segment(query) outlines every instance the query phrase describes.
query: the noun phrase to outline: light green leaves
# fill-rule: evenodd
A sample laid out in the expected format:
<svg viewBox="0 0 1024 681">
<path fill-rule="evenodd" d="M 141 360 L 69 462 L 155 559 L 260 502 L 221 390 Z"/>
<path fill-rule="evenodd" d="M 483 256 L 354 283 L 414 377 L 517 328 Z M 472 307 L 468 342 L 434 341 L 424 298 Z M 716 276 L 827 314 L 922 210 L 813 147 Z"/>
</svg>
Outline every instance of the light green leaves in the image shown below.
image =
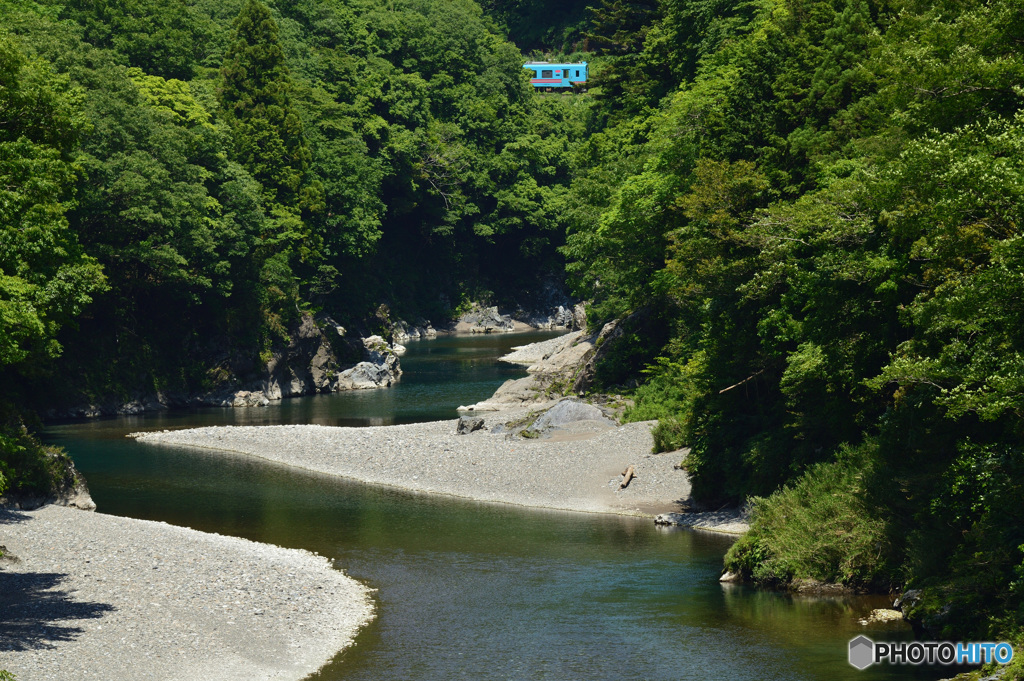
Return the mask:
<svg viewBox="0 0 1024 681">
<path fill-rule="evenodd" d="M 66 80 L 54 77 L 45 66 L 22 57 L 17 43 L 0 33 L 0 116 L 9 117 L 0 134 L 0 368 L 23 361 L 35 351 L 52 358 L 61 352 L 55 336 L 60 327 L 78 316 L 96 293 L 104 289 L 104 278 L 95 260 L 83 254 L 64 214 L 76 172 L 67 157 L 76 135 L 77 93 L 68 89 Z"/>
</svg>

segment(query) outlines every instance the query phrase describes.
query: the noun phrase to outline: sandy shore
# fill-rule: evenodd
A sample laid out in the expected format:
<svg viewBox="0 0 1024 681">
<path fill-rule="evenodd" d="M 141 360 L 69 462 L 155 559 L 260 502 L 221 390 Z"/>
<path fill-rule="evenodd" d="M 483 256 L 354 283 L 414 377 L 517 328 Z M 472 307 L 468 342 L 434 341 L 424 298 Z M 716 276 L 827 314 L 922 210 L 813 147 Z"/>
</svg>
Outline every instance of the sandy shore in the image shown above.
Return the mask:
<svg viewBox="0 0 1024 681">
<path fill-rule="evenodd" d="M 633 423 L 619 427 L 588 421 L 567 424 L 536 439 L 509 436 L 505 424 L 523 417 L 528 409 L 511 409 L 483 415 L 486 429 L 463 435 L 456 435 L 457 420 L 384 427 L 345 428 L 314 426 L 217 427 L 136 434 L 141 443 L 211 449 L 260 458 L 320 473 L 409 490 L 527 506 L 576 511 L 652 516 L 681 510 L 691 493 L 687 474 L 676 467 L 681 462 L 682 453 L 652 454 L 651 422 Z M 716 529 L 723 519 L 709 515 L 706 522 L 696 520 L 687 525 L 703 529 Z M 620 489 L 622 473 L 632 465 L 636 476 L 625 489 Z M 737 531 L 734 523 L 726 531 Z"/>
<path fill-rule="evenodd" d="M 373 610 L 368 589 L 332 567 L 327 559 L 310 553 L 162 524 L 52 506 L 30 512 L 0 511 L 0 541 L 18 561 L 0 560 L 0 669 L 11 671 L 19 681 L 87 679 L 208 681 L 212 680 L 301 679 L 323 666 L 351 642 L 358 629 L 372 618 Z"/>
</svg>

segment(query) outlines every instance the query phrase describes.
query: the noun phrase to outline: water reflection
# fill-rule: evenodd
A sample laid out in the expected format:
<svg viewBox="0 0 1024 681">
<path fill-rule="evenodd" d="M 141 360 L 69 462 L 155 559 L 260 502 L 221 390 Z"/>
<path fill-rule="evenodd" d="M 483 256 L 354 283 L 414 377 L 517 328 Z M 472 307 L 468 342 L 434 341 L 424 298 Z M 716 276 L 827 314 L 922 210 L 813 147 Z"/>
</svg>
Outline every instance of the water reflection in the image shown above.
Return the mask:
<svg viewBox="0 0 1024 681">
<path fill-rule="evenodd" d="M 527 509 L 370 487 L 223 453 L 143 446 L 122 436 L 133 430 L 227 423 L 386 423 L 418 420 L 423 413 L 454 417 L 454 406 L 488 396 L 505 377 L 522 375 L 516 367 L 495 367 L 493 359 L 523 338 L 492 337 L 413 343 L 403 362 L 407 372 L 399 389 L 288 400 L 270 408 L 173 413 L 58 426 L 48 430 L 47 439 L 67 447 L 87 476 L 101 512 L 156 520 L 317 552 L 377 590 L 378 618 L 360 634 L 356 644 L 315 677 L 322 680 L 573 679 L 751 679 L 877 679 L 937 675 L 912 669 L 856 671 L 846 663 L 846 641 L 862 631 L 855 619 L 877 605 L 867 600 L 798 599 L 743 587 L 723 590 L 717 580 L 730 538 L 708 533 L 662 529 L 643 519 Z M 380 415 L 381 404 L 397 411 Z"/>
<path fill-rule="evenodd" d="M 348 391 L 342 393 L 285 399 L 264 407 L 240 408 L 200 408 L 55 424 L 47 432 L 57 438 L 65 428 L 71 427 L 77 438 L 117 438 L 127 432 L 218 425 L 238 425 L 315 424 L 331 426 L 379 426 L 457 418 L 457 407 L 487 399 L 505 381 L 526 375 L 524 367 L 496 361 L 498 357 L 511 351 L 512 347 L 555 337 L 560 334 L 553 332 L 532 332 L 521 334 L 492 334 L 472 337 L 448 336 L 433 340 L 409 341 L 407 354 L 402 357 L 403 377 L 389 389 Z"/>
</svg>

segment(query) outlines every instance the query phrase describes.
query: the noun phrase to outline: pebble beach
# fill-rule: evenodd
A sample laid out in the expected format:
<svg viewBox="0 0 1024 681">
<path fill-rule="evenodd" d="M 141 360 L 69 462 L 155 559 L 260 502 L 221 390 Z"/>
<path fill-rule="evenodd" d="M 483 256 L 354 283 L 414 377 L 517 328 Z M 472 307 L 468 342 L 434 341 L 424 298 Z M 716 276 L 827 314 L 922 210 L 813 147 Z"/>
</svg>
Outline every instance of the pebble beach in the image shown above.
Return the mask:
<svg viewBox="0 0 1024 681">
<path fill-rule="evenodd" d="M 374 615 L 369 589 L 332 566 L 326 558 L 309 553 L 153 522 L 119 517 L 51 505 L 31 512 L 0 510 L 0 536 L 10 558 L 0 561 L 0 668 L 21 681 L 104 679 L 135 680 L 287 680 L 304 678 L 331 660 Z"/>
<path fill-rule="evenodd" d="M 373 616 L 371 592 L 318 555 L 169 525 L 51 506 L 32 511 L 0 510 L 0 543 L 8 557 L 0 559 L 0 666 L 18 679 L 221 680 L 303 679 L 331 660 Z M 658 517 L 658 522 L 732 533 L 745 531 L 745 519 L 738 512 L 684 513 L 691 492 L 688 476 L 680 466 L 686 451 L 652 454 L 652 422 L 617 425 L 592 406 L 561 405 L 584 416 L 522 434 L 523 423 L 546 423 L 556 411 L 550 403 L 521 406 L 503 405 L 473 417 L 475 430 L 459 434 L 459 419 L 397 426 L 347 428 L 310 425 L 196 428 L 131 434 L 138 442 L 153 446 L 211 449 L 229 456 L 256 458 L 308 471 L 412 491 L 498 503 L 573 511 Z M 508 361 L 558 363 L 558 354 L 580 354 L 570 336 L 521 348 Z"/>
<path fill-rule="evenodd" d="M 457 420 L 394 426 L 346 428 L 305 425 L 245 427 L 216 427 L 135 434 L 139 442 L 163 446 L 181 446 L 220 450 L 234 455 L 255 457 L 315 472 L 414 491 L 462 497 L 476 500 L 573 511 L 646 515 L 679 509 L 677 503 L 689 496 L 689 483 L 685 472 L 675 467 L 681 462 L 678 454 L 652 454 L 651 422 L 632 423 L 617 428 L 594 422 L 575 422 L 534 439 L 508 434 L 505 424 L 523 417 L 528 410 L 520 409 L 489 413 L 485 418 L 485 428 L 466 435 L 456 435 Z M 620 489 L 622 473 L 632 465 L 636 476 L 625 489 Z"/>
</svg>

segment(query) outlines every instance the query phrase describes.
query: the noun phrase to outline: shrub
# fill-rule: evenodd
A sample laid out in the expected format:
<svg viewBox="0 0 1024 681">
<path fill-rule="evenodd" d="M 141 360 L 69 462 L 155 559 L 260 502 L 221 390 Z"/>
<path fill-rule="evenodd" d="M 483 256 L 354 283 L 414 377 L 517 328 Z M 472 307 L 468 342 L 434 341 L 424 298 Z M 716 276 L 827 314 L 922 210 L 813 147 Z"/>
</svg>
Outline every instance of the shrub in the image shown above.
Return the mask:
<svg viewBox="0 0 1024 681">
<path fill-rule="evenodd" d="M 74 468 L 69 456 L 61 449 L 44 445 L 28 432 L 17 411 L 9 405 L 0 404 L 0 495 L 5 492 L 34 494 L 46 496 L 74 485 Z"/>
<path fill-rule="evenodd" d="M 658 423 L 652 430 L 654 452 L 668 452 L 680 449 L 686 445 L 687 431 L 685 422 L 676 416 L 667 416 L 660 419 Z"/>
<path fill-rule="evenodd" d="M 891 573 L 891 549 L 884 520 L 873 516 L 864 500 L 864 460 L 845 448 L 838 461 L 815 465 L 793 483 L 765 498 L 753 498 L 751 530 L 732 547 L 726 557 L 726 568 L 763 583 L 785 584 L 797 577 L 858 587 L 883 584 Z"/>
<path fill-rule="evenodd" d="M 702 365 L 704 355 L 698 354 L 685 363 L 677 362 L 661 357 L 644 371 L 652 378 L 636 389 L 634 406 L 625 411 L 624 418 L 625 422 L 632 422 L 658 419 L 659 423 L 652 432 L 655 452 L 671 451 L 686 446 L 689 435 L 688 426 L 696 393 L 694 377 Z"/>
</svg>

